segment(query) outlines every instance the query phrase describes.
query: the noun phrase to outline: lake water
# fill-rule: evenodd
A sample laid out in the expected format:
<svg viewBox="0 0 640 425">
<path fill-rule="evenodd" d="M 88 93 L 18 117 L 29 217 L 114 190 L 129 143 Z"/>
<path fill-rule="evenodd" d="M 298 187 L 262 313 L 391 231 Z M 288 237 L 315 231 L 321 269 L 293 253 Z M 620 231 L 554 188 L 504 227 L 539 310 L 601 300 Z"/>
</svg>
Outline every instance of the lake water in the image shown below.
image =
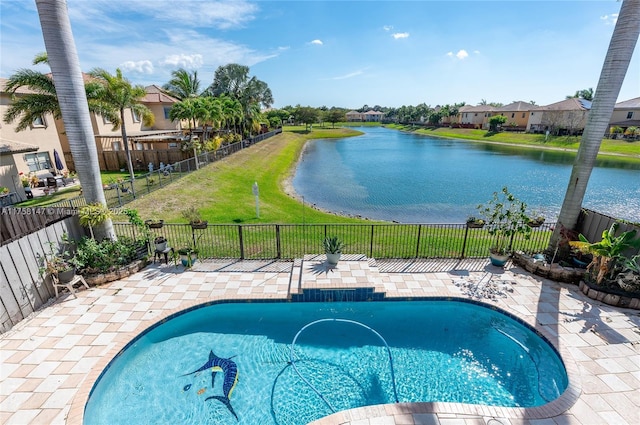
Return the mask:
<svg viewBox="0 0 640 425">
<path fill-rule="evenodd" d="M 476 206 L 489 200 L 493 193 L 505 186 L 533 210 L 540 212 L 550 220 L 555 220 L 565 194 L 575 155 L 570 152 L 557 152 L 429 137 L 376 127 L 357 128 L 366 133 L 362 136 L 339 139 L 314 140 L 307 142 L 293 180 L 294 190 L 304 198 L 304 202 L 336 213 L 404 223 L 461 223 L 470 215 L 477 215 Z M 640 166 L 608 159 L 598 162 L 592 173 L 583 205 L 587 208 L 619 218 L 640 222 Z"/>
</svg>

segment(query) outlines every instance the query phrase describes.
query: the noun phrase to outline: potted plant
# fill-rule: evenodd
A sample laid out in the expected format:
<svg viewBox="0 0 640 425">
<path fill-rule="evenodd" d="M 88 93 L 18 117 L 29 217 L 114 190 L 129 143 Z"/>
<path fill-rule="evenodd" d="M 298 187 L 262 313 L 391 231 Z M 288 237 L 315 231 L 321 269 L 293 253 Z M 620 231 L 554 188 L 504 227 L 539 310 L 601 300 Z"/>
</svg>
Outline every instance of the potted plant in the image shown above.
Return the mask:
<svg viewBox="0 0 640 425">
<path fill-rule="evenodd" d="M 193 229 L 205 229 L 207 226 L 207 221 L 203 220 L 200 214 L 194 206 L 192 206 L 182 211 L 182 216 L 189 221 L 190 224 Z"/>
<path fill-rule="evenodd" d="M 196 248 L 188 247 L 183 247 L 179 249 L 178 248 L 177 252 L 180 256 L 180 260 L 183 266 L 189 268 L 196 262 L 197 258 L 198 251 Z"/>
<path fill-rule="evenodd" d="M 474 216 L 469 216 L 466 221 L 466 224 L 468 228 L 482 228 L 485 224 L 484 220 L 477 218 Z"/>
<path fill-rule="evenodd" d="M 162 228 L 163 226 L 164 221 L 160 219 L 153 218 L 151 219 L 145 220 L 144 223 L 148 228 Z"/>
<path fill-rule="evenodd" d="M 531 227 L 527 224 L 530 220 L 526 213 L 526 204 L 515 197 L 505 185 L 500 192 L 494 192 L 492 198 L 484 204 L 478 205 L 477 209 L 487 225 L 489 234 L 494 237 L 494 241 L 490 251 L 490 258 L 493 265 L 502 267 L 508 261 L 511 250 L 512 240 L 515 235 L 519 235 L 525 239 L 529 239 L 531 235 Z"/>
<path fill-rule="evenodd" d="M 579 241 L 569 241 L 570 246 L 579 250 L 585 253 L 593 255 L 593 259 L 586 269 L 592 274 L 591 269 L 595 268 L 597 274 L 594 281 L 600 285 L 605 279 L 613 281 L 616 274 L 616 268 L 621 265 L 625 258 L 623 253 L 630 248 L 636 248 L 640 246 L 640 238 L 636 238 L 637 230 L 626 231 L 617 236 L 616 235 L 620 224 L 617 222 L 612 224 L 608 230 L 604 230 L 602 234 L 602 240 L 595 243 L 590 243 L 584 235 L 578 234 Z"/>
<path fill-rule="evenodd" d="M 331 237 L 326 237 L 323 241 L 323 246 L 326 256 L 328 264 L 333 265 L 337 264 L 341 256 L 341 252 L 344 247 L 344 243 L 336 236 Z"/>
<path fill-rule="evenodd" d="M 167 246 L 167 242 L 166 238 L 162 236 L 159 236 L 154 239 L 155 249 L 156 252 L 163 252 L 166 250 Z"/>
<path fill-rule="evenodd" d="M 49 248 L 49 252 L 45 253 L 43 257 L 41 257 L 39 271 L 41 276 L 47 275 L 55 275 L 58 280 L 62 283 L 68 283 L 74 278 L 76 270 L 75 268 L 74 261 L 70 258 L 69 252 L 65 250 L 59 251 L 54 251 L 55 242 L 48 242 Z"/>
</svg>

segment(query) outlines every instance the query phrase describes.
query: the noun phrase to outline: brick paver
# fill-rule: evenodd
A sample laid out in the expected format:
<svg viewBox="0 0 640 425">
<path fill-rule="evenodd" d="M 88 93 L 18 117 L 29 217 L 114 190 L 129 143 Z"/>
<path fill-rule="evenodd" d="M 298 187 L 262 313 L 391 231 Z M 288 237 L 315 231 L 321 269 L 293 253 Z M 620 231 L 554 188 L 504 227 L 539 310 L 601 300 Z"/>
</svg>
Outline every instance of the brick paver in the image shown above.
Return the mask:
<svg viewBox="0 0 640 425">
<path fill-rule="evenodd" d="M 316 425 L 339 424 L 364 425 L 471 424 L 502 425 L 613 424 L 640 424 L 640 316 L 637 311 L 614 308 L 587 298 L 573 285 L 556 283 L 530 274 L 516 267 L 497 269 L 483 261 L 376 261 L 359 256 L 348 257 L 333 268 L 325 266 L 322 256 L 309 256 L 290 262 L 204 262 L 187 271 L 170 265 L 151 265 L 133 276 L 104 286 L 79 291 L 77 300 L 65 292 L 53 303 L 17 324 L 12 330 L 0 336 L 0 424 L 80 424 L 88 394 L 99 373 L 113 357 L 136 333 L 163 317 L 187 307 L 215 299 L 284 299 L 307 288 L 373 287 L 387 297 L 466 297 L 482 295 L 482 285 L 492 285 L 503 293 L 494 300 L 480 300 L 505 310 L 533 326 L 556 346 L 566 363 L 571 385 L 559 399 L 538 408 L 518 409 L 448 403 L 424 403 L 371 406 L 338 413 L 317 421 Z M 465 283 L 483 283 L 472 292 Z"/>
</svg>

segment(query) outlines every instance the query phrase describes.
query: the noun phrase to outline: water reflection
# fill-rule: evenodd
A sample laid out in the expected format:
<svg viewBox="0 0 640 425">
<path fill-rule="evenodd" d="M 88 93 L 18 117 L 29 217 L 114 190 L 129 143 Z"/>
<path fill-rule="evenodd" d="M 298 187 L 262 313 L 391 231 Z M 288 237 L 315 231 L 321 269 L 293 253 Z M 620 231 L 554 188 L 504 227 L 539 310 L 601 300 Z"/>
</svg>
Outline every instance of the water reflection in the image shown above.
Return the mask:
<svg viewBox="0 0 640 425">
<path fill-rule="evenodd" d="M 334 212 L 382 220 L 404 222 L 461 222 L 476 212 L 475 207 L 490 198 L 491 194 L 505 185 L 532 208 L 541 212 L 550 219 L 555 219 L 562 201 L 575 156 L 573 152 L 543 151 L 510 146 L 494 145 L 428 137 L 380 128 L 361 128 L 366 134 L 359 137 L 334 140 L 317 140 L 308 142 L 293 180 L 294 189 L 308 202 Z M 614 216 L 640 222 L 640 165 L 611 159 L 599 160 L 592 174 L 584 203 L 586 207 Z"/>
</svg>

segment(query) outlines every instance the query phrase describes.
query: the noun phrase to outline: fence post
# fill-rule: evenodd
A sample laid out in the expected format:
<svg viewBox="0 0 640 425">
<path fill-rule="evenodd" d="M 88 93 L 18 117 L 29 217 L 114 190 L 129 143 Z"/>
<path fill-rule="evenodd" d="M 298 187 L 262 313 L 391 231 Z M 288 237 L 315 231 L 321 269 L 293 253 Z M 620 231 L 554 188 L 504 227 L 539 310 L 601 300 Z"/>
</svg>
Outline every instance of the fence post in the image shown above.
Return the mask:
<svg viewBox="0 0 640 425">
<path fill-rule="evenodd" d="M 418 231 L 416 247 L 416 251 L 415 258 L 418 258 L 419 256 L 419 252 L 421 237 L 421 233 L 422 225 L 419 224 L 418 227 Z"/>
<path fill-rule="evenodd" d="M 240 246 L 240 259 L 243 260 L 244 260 L 244 249 L 243 236 L 242 225 L 238 225 L 239 242 Z"/>
<path fill-rule="evenodd" d="M 281 250 L 280 230 L 280 225 L 278 224 L 276 224 L 276 235 L 277 253 L 277 257 L 275 257 L 279 259 L 282 257 Z"/>
<path fill-rule="evenodd" d="M 375 227 L 372 223 L 371 227 L 370 240 L 370 245 L 369 258 L 373 258 L 373 257 L 374 231 Z"/>
<path fill-rule="evenodd" d="M 465 233 L 463 241 L 463 244 L 461 252 L 460 259 L 463 259 L 465 255 L 465 251 L 466 247 L 467 239 L 469 228 L 469 226 L 465 226 Z"/>
</svg>

